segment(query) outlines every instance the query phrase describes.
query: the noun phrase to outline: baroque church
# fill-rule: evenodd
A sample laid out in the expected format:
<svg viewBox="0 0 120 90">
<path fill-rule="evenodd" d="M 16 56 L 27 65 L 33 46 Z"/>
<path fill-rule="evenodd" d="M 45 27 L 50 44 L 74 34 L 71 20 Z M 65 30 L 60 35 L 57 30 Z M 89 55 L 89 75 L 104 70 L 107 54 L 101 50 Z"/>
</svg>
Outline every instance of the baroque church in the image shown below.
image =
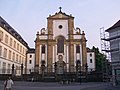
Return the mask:
<svg viewBox="0 0 120 90">
<path fill-rule="evenodd" d="M 75 27 L 74 24 L 74 18 L 71 14 L 69 15 L 65 14 L 67 13 L 62 12 L 61 7 L 60 8 L 59 12 L 57 12 L 53 15 L 49 15 L 49 17 L 47 17 L 47 26 L 46 28 L 42 28 L 41 30 L 37 32 L 36 36 L 35 45 L 35 70 L 37 71 L 44 66 L 45 72 L 55 72 L 55 69 L 57 74 L 61 74 L 64 72 L 75 72 L 76 70 L 77 62 L 79 62 L 82 71 L 85 71 L 85 68 L 87 64 L 87 59 L 86 42 L 87 42 L 84 31 L 80 31 L 82 30 L 78 27 Z"/>
<path fill-rule="evenodd" d="M 17 76 L 24 74 L 28 74 L 30 75 L 35 72 L 36 74 L 36 72 L 40 74 L 46 74 L 50 73 L 55 74 L 74 73 L 74 74 L 79 71 L 85 72 L 90 71 L 95 71 L 95 53 L 90 51 L 86 47 L 86 42 L 87 42 L 84 31 L 80 31 L 82 30 L 78 27 L 74 27 L 74 18 L 71 14 L 67 15 L 66 13 L 62 12 L 61 7 L 59 11 L 53 15 L 49 15 L 49 17 L 47 17 L 47 26 L 46 28 L 42 28 L 41 30 L 37 32 L 35 42 L 35 48 L 30 48 L 27 43 L 15 29 L 13 29 L 0 15 L 0 70 L 1 68 L 0 74 L 11 74 Z"/>
</svg>

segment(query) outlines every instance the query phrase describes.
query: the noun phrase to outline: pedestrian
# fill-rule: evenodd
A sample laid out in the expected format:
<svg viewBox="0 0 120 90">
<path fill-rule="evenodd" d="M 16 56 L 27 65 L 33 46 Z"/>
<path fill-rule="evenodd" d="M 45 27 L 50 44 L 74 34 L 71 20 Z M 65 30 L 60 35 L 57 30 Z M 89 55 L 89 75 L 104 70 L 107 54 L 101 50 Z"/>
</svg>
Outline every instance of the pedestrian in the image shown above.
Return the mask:
<svg viewBox="0 0 120 90">
<path fill-rule="evenodd" d="M 6 81 L 5 79 L 4 86 L 4 90 L 11 90 L 13 83 L 13 79 L 12 81 L 11 77 L 8 77 Z"/>
</svg>

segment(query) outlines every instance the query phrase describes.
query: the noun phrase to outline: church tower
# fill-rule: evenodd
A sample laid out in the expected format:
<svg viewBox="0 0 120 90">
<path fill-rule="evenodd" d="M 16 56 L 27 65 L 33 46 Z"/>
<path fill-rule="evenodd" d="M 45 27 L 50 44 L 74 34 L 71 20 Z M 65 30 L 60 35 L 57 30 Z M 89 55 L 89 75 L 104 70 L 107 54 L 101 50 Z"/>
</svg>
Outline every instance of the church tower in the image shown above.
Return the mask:
<svg viewBox="0 0 120 90">
<path fill-rule="evenodd" d="M 49 17 L 47 19 L 47 28 L 42 28 L 41 31 L 37 32 L 37 36 L 35 42 L 35 66 L 36 70 L 40 72 L 40 71 L 43 65 L 44 66 L 45 72 L 55 72 L 55 69 L 53 68 L 56 68 L 56 73 L 58 74 L 62 74 L 65 72 L 75 72 L 76 70 L 76 62 L 79 61 L 83 71 L 86 69 L 84 68 L 87 62 L 86 45 L 86 40 L 84 31 L 81 32 L 80 28 L 77 27 L 76 29 L 74 26 L 74 18 L 71 14 L 69 15 L 68 15 L 61 11 L 61 7 L 60 6 L 60 11 L 56 13 L 53 15 L 49 15 Z"/>
</svg>

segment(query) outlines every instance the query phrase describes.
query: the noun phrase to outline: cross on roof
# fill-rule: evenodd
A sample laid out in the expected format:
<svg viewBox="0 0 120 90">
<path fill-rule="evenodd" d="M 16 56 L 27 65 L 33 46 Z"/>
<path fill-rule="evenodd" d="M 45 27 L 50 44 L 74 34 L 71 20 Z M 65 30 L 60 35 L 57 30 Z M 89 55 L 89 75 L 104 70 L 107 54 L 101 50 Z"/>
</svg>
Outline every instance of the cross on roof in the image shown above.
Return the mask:
<svg viewBox="0 0 120 90">
<path fill-rule="evenodd" d="M 59 7 L 61 13 L 61 11 L 62 7 Z"/>
</svg>

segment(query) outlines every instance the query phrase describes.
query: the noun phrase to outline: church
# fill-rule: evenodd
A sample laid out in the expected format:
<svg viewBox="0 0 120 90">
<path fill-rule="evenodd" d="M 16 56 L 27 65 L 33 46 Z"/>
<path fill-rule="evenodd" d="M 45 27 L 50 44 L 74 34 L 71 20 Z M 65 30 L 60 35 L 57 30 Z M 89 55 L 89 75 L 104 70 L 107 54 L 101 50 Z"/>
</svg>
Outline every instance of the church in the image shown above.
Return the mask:
<svg viewBox="0 0 120 90">
<path fill-rule="evenodd" d="M 36 72 L 40 72 L 43 65 L 44 67 L 44 71 L 47 72 L 55 72 L 58 74 L 62 74 L 65 72 L 76 72 L 76 70 L 77 62 L 78 62 L 82 71 L 85 71 L 85 69 L 87 66 L 87 59 L 86 42 L 87 42 L 84 31 L 80 31 L 82 30 L 78 27 L 75 27 L 74 24 L 74 18 L 71 14 L 69 15 L 65 14 L 67 13 L 62 12 L 61 7 L 58 9 L 60 9 L 58 13 L 57 11 L 54 15 L 49 15 L 49 17 L 47 17 L 47 26 L 46 28 L 42 28 L 41 30 L 37 32 L 36 36 L 35 45 L 35 68 Z"/>
<path fill-rule="evenodd" d="M 17 76 L 21 75 L 21 71 L 24 74 L 28 74 L 30 75 L 35 72 L 36 75 L 36 71 L 39 74 L 46 74 L 50 73 L 60 75 L 62 75 L 66 73 L 72 73 L 77 74 L 75 73 L 80 71 L 84 72 L 95 71 L 95 53 L 87 49 L 86 44 L 87 41 L 85 35 L 84 31 L 80 31 L 82 30 L 78 27 L 74 27 L 74 18 L 71 14 L 69 15 L 68 15 L 62 11 L 60 6 L 60 10 L 53 15 L 49 15 L 47 18 L 47 27 L 45 28 L 41 28 L 41 30 L 37 32 L 35 39 L 35 48 L 30 48 L 27 43 L 15 29 L 13 29 L 0 15 L 0 70 L 1 68 L 0 74 L 11 74 Z"/>
</svg>

